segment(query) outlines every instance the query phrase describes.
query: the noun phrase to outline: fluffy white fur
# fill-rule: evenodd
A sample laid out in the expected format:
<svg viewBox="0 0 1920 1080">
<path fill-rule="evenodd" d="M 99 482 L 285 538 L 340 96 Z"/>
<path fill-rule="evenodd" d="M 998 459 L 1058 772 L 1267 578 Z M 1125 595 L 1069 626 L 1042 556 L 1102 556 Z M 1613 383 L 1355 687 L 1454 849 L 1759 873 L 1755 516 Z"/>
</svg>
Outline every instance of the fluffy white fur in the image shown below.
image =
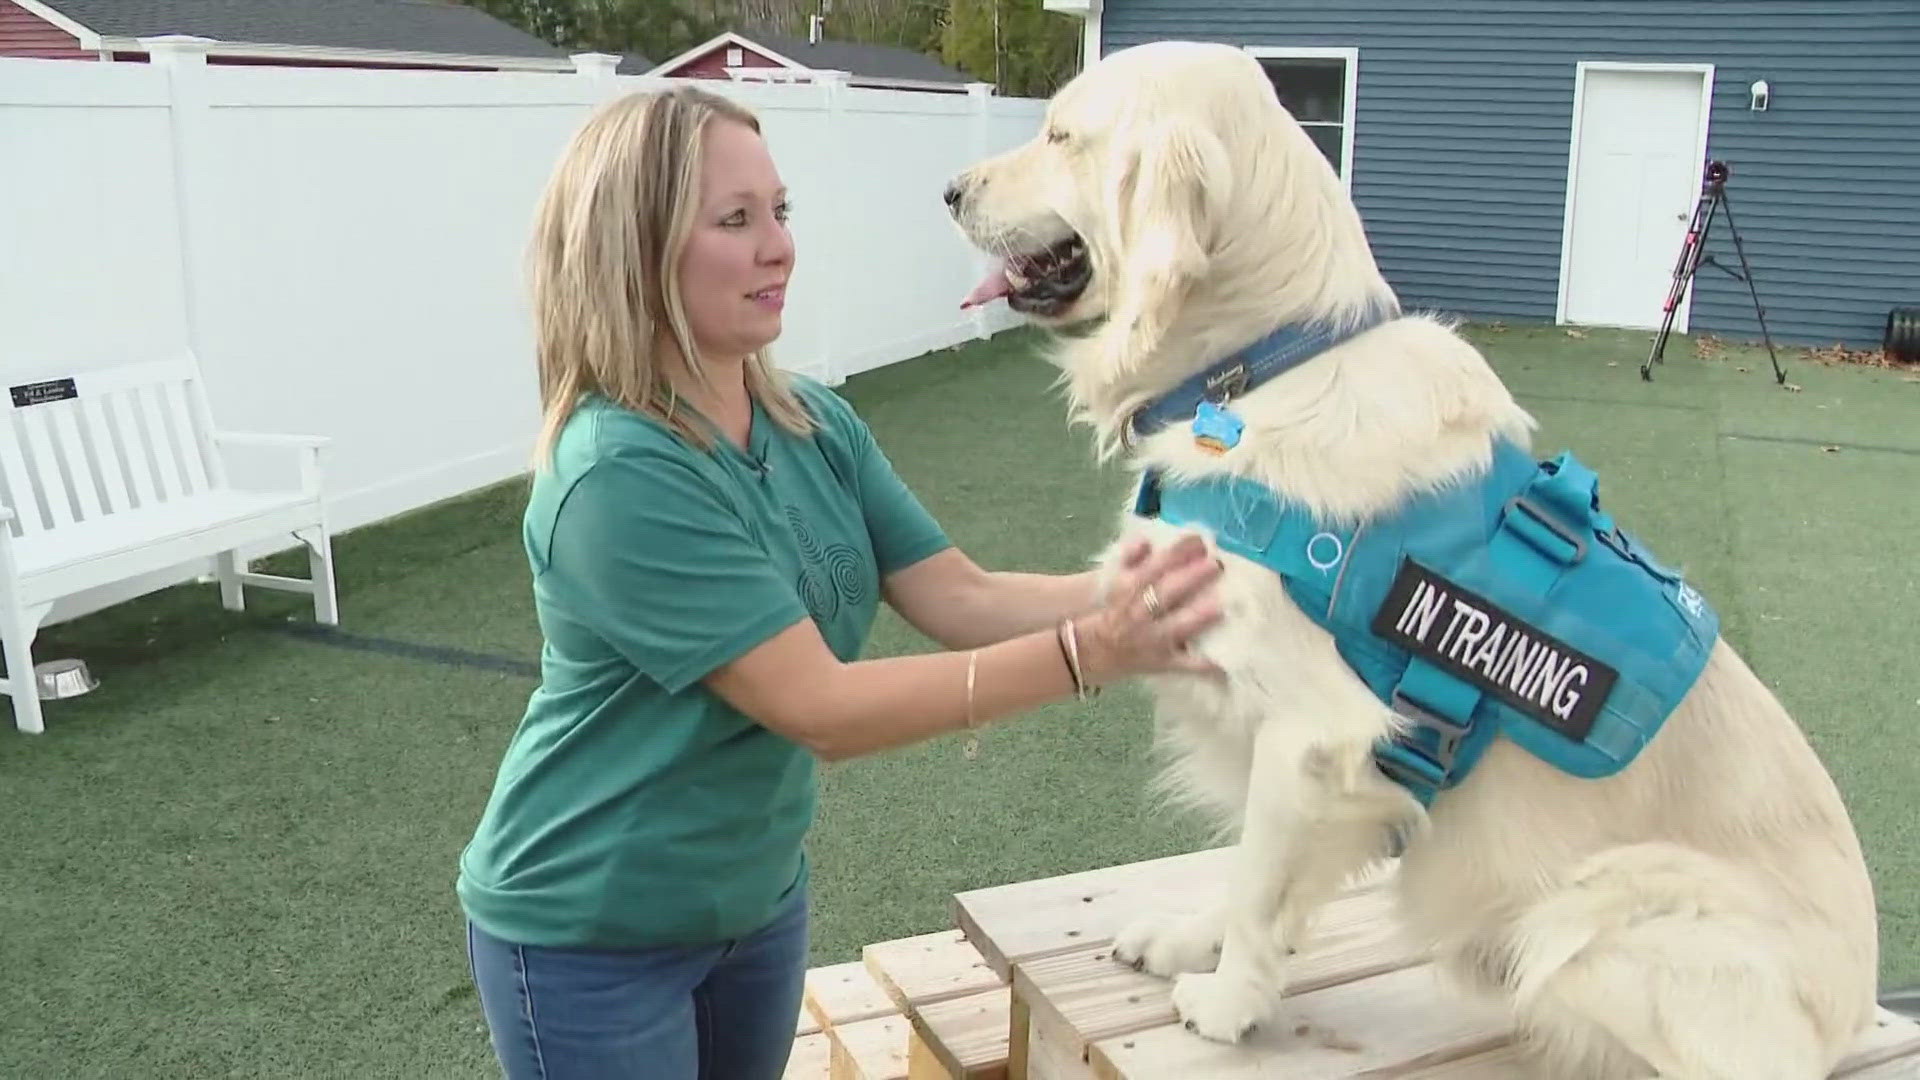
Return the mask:
<svg viewBox="0 0 1920 1080">
<path fill-rule="evenodd" d="M 1122 932 L 1115 955 L 1175 979 L 1174 1002 L 1192 1030 L 1227 1042 L 1280 1015 L 1289 948 L 1307 929 L 1316 908 L 1385 856 L 1394 830 L 1410 840 L 1395 877 L 1404 922 L 1459 987 L 1506 1002 L 1542 1076 L 1562 1080 L 1814 1080 L 1825 1076 L 1873 1015 L 1878 946 L 1874 897 L 1846 808 L 1799 728 L 1733 649 L 1721 641 L 1697 686 L 1652 745 L 1621 775 L 1598 782 L 1571 778 L 1501 740 L 1462 787 L 1441 795 L 1430 814 L 1375 770 L 1369 748 L 1399 722 L 1339 660 L 1330 638 L 1294 607 L 1271 572 L 1226 554 L 1224 622 L 1196 644 L 1227 676 L 1149 679 L 1171 791 L 1212 813 L 1237 844 L 1229 901 L 1221 911 L 1150 919 Z M 1056 358 L 1076 418 L 1092 427 L 1099 450 L 1182 477 L 1227 471 L 1258 479 L 1338 520 L 1364 521 L 1425 488 L 1483 469 L 1496 436 L 1527 442 L 1534 424 L 1474 348 L 1438 319 L 1412 314 L 1370 331 L 1235 400 L 1247 427 L 1240 447 L 1220 458 L 1201 453 L 1179 426 L 1129 447 L 1121 434 L 1133 408 L 1284 321 L 1349 314 L 1389 294 L 1345 190 L 1246 53 L 1228 46 L 1165 42 L 1119 51 L 1087 69 L 1053 99 L 1040 136 L 957 177 L 959 226 L 984 250 L 1017 253 L 1080 234 L 1094 266 L 1088 289 L 1067 309 L 1035 320 L 1064 330 Z M 1126 513 L 1114 547 L 1137 534 L 1167 544 L 1177 531 Z"/>
</svg>

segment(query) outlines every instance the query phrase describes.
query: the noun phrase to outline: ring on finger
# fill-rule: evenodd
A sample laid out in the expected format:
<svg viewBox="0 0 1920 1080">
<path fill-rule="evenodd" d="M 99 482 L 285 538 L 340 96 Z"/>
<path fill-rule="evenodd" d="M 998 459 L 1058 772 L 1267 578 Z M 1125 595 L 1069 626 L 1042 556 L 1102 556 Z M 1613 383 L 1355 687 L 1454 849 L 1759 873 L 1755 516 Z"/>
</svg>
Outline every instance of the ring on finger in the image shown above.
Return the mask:
<svg viewBox="0 0 1920 1080">
<path fill-rule="evenodd" d="M 1162 611 L 1161 604 L 1154 586 L 1150 583 L 1143 591 L 1142 600 L 1150 617 L 1156 619 L 1160 617 Z"/>
</svg>

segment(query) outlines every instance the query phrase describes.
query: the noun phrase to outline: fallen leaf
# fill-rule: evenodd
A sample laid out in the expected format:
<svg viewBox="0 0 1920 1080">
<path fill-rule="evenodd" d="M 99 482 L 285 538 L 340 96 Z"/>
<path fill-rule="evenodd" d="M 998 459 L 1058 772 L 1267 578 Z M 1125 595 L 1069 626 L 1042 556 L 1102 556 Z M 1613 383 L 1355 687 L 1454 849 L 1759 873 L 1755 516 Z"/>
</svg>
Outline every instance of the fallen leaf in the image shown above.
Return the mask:
<svg viewBox="0 0 1920 1080">
<path fill-rule="evenodd" d="M 1571 328 L 1566 331 L 1567 336 L 1573 338 L 1584 338 L 1588 336 L 1586 331 Z"/>
<path fill-rule="evenodd" d="M 1750 369 L 1746 367 L 1742 366 L 1738 366 L 1734 369 L 1740 373 L 1748 373 Z"/>
<path fill-rule="evenodd" d="M 1822 447 L 1823 451 L 1830 453 L 1837 453 L 1842 448 L 1837 445 L 1826 445 Z"/>
<path fill-rule="evenodd" d="M 1618 366 L 1619 362 L 1617 361 L 1609 361 L 1607 364 L 1608 367 Z"/>
<path fill-rule="evenodd" d="M 1796 384 L 1787 383 L 1783 385 L 1785 389 L 1791 392 L 1801 392 L 1803 388 Z"/>
</svg>

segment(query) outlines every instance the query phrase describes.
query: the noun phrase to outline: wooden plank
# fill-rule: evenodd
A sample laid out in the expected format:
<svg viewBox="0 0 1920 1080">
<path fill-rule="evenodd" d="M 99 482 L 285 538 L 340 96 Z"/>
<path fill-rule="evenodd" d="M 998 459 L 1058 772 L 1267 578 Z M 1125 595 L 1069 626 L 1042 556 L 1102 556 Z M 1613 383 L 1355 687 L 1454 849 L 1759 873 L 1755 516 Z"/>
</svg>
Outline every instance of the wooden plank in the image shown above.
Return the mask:
<svg viewBox="0 0 1920 1080">
<path fill-rule="evenodd" d="M 864 965 L 902 1012 L 910 1013 L 927 1004 L 995 989 L 1006 985 L 997 973 L 985 963 L 978 949 L 958 929 L 866 945 L 861 952 Z"/>
<path fill-rule="evenodd" d="M 959 998 L 951 998 L 926 1004 L 909 1017 L 928 1050 L 955 1080 L 1007 1080 L 1010 1036 L 1011 988 L 1000 984 L 997 988 Z"/>
<path fill-rule="evenodd" d="M 1347 1077 L 1393 1075 L 1385 1070 L 1411 1065 L 1432 1066 L 1495 1049 L 1507 1041 L 1508 1022 L 1498 1010 L 1446 994 L 1430 965 L 1422 965 L 1289 997 L 1279 1022 L 1257 1030 L 1239 1044 L 1229 1045 L 1202 1039 L 1176 1023 L 1094 1043 L 1090 1051 L 1096 1075 L 1106 1080 L 1141 1080 L 1160 1077 L 1259 1078 L 1263 1080 L 1334 1080 Z"/>
<path fill-rule="evenodd" d="M 1882 1008 L 1877 1010 L 1874 1027 L 1863 1034 L 1833 1077 L 1849 1080 L 1883 1080 L 1893 1077 L 1920 1078 L 1920 1024 Z"/>
<path fill-rule="evenodd" d="M 806 973 L 804 997 L 805 1005 L 824 1029 L 899 1012 L 897 1007 L 860 960 L 811 969 Z"/>
<path fill-rule="evenodd" d="M 1136 916 L 1169 906 L 1191 906 L 1208 886 L 1222 886 L 1232 848 L 1223 847 L 1043 879 L 975 889 L 955 894 L 956 920 L 1001 980 L 1010 980 L 1013 962 L 1105 942 Z"/>
<path fill-rule="evenodd" d="M 1112 959 L 1109 946 L 1096 947 L 1025 961 L 1015 966 L 1014 990 L 1034 1013 L 1046 1013 L 1069 1040 L 1065 1053 L 1084 1057 L 1090 1043 L 1179 1021 L 1170 980 L 1138 972 Z M 1391 894 L 1375 882 L 1350 891 L 1322 908 L 1299 951 L 1291 960 L 1286 995 L 1300 994 L 1421 964 L 1426 956 L 1401 937 Z"/>
<path fill-rule="evenodd" d="M 803 1000 L 803 1006 L 798 1013 L 795 1034 L 796 1038 L 823 1031 L 821 1024 L 810 1008 L 806 1007 Z"/>
<path fill-rule="evenodd" d="M 955 1080 L 954 1076 L 921 1036 L 917 1029 L 911 1029 L 909 1033 L 907 1070 L 907 1080 Z"/>
<path fill-rule="evenodd" d="M 831 1041 L 824 1032 L 815 1032 L 796 1038 L 782 1080 L 831 1080 Z"/>
<path fill-rule="evenodd" d="M 1876 1065 L 1857 1072 L 1845 1074 L 1845 1080 L 1915 1080 L 1920 1077 L 1920 1053 Z"/>
<path fill-rule="evenodd" d="M 834 1080 L 907 1080 L 907 1049 L 912 1026 L 902 1014 L 892 1013 L 849 1023 L 832 1025 L 826 1032 L 833 1045 L 830 1076 Z"/>
</svg>

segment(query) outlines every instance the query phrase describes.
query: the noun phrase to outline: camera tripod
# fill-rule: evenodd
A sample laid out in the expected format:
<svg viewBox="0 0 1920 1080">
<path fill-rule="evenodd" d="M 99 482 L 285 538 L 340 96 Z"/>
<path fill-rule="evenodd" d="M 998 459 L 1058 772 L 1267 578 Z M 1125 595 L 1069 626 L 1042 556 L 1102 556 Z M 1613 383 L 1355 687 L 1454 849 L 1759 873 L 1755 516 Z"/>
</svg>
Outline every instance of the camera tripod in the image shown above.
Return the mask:
<svg viewBox="0 0 1920 1080">
<path fill-rule="evenodd" d="M 1686 233 L 1670 290 L 1663 308 L 1663 321 L 1650 354 L 1639 370 L 1643 380 L 1651 381 L 1651 365 L 1663 361 L 1662 355 L 1679 304 L 1699 265 L 1704 261 L 1747 284 L 1778 383 L 1784 384 L 1785 379 L 1766 325 L 1764 309 L 1759 300 L 1740 234 L 1734 222 L 1731 207 L 1725 192 L 1725 184 L 1730 175 L 1730 167 L 1722 161 L 1708 161 L 1704 172 L 1701 195 Z M 1705 244 L 1715 216 L 1723 206 L 1729 228 L 1741 268 L 1738 272 L 1705 253 Z"/>
</svg>

